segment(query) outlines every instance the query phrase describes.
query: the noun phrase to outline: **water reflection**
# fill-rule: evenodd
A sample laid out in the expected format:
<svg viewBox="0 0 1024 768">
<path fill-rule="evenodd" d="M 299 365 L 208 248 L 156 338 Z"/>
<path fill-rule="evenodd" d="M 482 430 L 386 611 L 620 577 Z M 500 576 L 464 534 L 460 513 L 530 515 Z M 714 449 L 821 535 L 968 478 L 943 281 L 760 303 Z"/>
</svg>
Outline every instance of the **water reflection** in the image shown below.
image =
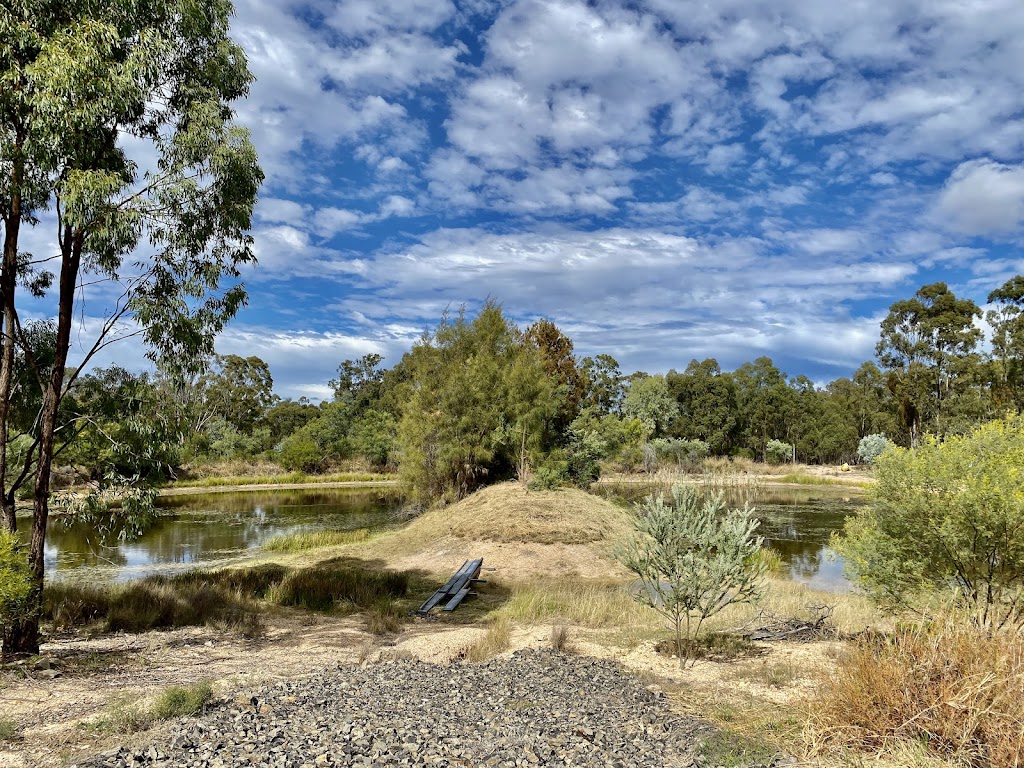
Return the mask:
<svg viewBox="0 0 1024 768">
<path fill-rule="evenodd" d="M 68 525 L 59 518 L 52 518 L 48 529 L 45 553 L 47 576 L 60 579 L 122 581 L 197 565 L 219 566 L 243 559 L 249 551 L 280 534 L 327 529 L 345 530 L 386 526 L 398 501 L 384 489 L 341 490 L 228 493 L 165 498 L 158 501 L 161 513 L 155 525 L 140 537 L 131 541 L 121 541 L 115 532 L 101 536 L 91 527 L 79 524 Z"/>
<path fill-rule="evenodd" d="M 821 590 L 845 592 L 851 587 L 845 576 L 843 559 L 828 546 L 831 533 L 842 529 L 844 520 L 867 501 L 862 495 L 851 493 L 849 489 L 764 487 L 725 494 L 728 504 L 742 506 L 746 501 L 756 508 L 756 515 L 762 522 L 759 533 L 764 536 L 766 544 L 780 554 L 790 570 L 790 578 Z M 643 484 L 598 486 L 599 494 L 631 503 L 641 501 L 650 493 L 668 492 L 667 488 Z"/>
</svg>

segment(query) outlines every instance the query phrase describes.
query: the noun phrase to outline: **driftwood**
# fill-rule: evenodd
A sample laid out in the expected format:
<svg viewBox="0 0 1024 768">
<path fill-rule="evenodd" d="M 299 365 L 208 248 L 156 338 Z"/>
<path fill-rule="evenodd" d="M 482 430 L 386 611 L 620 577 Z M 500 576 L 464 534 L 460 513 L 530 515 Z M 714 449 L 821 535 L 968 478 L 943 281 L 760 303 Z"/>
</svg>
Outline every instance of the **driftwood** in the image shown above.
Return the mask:
<svg viewBox="0 0 1024 768">
<path fill-rule="evenodd" d="M 804 619 L 793 617 L 781 618 L 762 610 L 748 623 L 729 631 L 752 641 L 780 641 L 785 640 L 811 642 L 810 641 L 837 638 L 839 633 L 836 628 L 830 621 L 834 606 L 821 605 L 819 606 L 807 606 L 808 618 Z"/>
</svg>

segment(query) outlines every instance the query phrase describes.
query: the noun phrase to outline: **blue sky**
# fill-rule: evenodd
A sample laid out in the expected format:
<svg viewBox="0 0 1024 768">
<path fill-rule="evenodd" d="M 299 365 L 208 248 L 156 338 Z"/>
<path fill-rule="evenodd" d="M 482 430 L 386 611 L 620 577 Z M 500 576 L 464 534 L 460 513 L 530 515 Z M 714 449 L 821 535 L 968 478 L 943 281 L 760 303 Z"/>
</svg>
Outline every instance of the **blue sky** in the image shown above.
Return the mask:
<svg viewBox="0 0 1024 768">
<path fill-rule="evenodd" d="M 768 354 L 790 375 L 806 374 L 823 384 L 873 357 L 879 322 L 891 303 L 938 279 L 982 304 L 988 293 L 1024 267 L 1024 4 L 1017 0 L 860 0 L 843 4 L 793 0 L 649 0 L 638 2 L 563 0 L 236 0 L 235 39 L 244 47 L 257 82 L 237 113 L 253 134 L 267 178 L 256 213 L 254 234 L 260 265 L 246 272 L 250 303 L 218 342 L 219 351 L 267 359 L 282 396 L 322 398 L 339 361 L 378 351 L 390 366 L 447 307 L 474 309 L 490 295 L 522 326 L 547 316 L 575 341 L 578 354 L 611 353 L 626 371 L 662 372 L 713 355 L 727 369 Z"/>
</svg>

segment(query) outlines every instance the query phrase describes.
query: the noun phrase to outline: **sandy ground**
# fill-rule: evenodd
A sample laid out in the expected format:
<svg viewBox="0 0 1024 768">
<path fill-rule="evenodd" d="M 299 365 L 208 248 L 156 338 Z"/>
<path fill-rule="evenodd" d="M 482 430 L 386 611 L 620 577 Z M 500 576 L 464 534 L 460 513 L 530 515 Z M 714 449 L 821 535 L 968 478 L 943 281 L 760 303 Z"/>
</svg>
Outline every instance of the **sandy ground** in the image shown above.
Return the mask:
<svg viewBox="0 0 1024 768">
<path fill-rule="evenodd" d="M 22 735 L 15 743 L 0 743 L 0 767 L 27 768 L 67 765 L 76 756 L 153 738 L 172 726 L 164 722 L 150 731 L 127 736 L 100 732 L 87 724 L 103 716 L 113 702 L 127 698 L 146 700 L 171 685 L 183 685 L 205 680 L 214 681 L 216 697 L 248 697 L 247 690 L 264 681 L 302 677 L 339 663 L 367 663 L 411 657 L 442 664 L 462 658 L 466 650 L 486 634 L 486 628 L 415 619 L 396 637 L 380 638 L 367 634 L 358 618 L 335 618 L 288 612 L 270 617 L 265 637 L 251 642 L 229 632 L 205 628 L 92 638 L 66 637 L 44 644 L 43 657 L 52 661 L 54 670 L 37 670 L 30 662 L 0 671 L 0 719 L 14 720 Z M 703 661 L 683 671 L 676 661 L 656 652 L 651 641 L 625 648 L 600 631 L 569 627 L 567 640 L 571 651 L 615 660 L 669 693 L 676 706 L 690 714 L 707 714 L 708 703 L 738 702 L 763 706 L 790 704 L 810 691 L 816 675 L 828 666 L 838 644 L 829 642 L 760 644 L 761 654 L 727 663 Z M 521 648 L 551 645 L 552 625 L 514 626 L 506 654 Z"/>
</svg>

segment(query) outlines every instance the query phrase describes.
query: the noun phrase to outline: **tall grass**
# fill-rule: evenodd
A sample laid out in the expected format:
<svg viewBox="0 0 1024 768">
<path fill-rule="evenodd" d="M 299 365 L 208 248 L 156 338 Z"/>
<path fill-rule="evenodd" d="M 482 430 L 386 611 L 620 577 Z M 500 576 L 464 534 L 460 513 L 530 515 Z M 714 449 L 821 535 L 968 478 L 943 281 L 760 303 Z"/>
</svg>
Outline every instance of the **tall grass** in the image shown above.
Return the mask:
<svg viewBox="0 0 1024 768">
<path fill-rule="evenodd" d="M 313 549 L 367 541 L 372 535 L 367 528 L 353 530 L 344 531 L 338 530 L 325 530 L 284 534 L 272 538 L 262 545 L 262 550 L 267 551 L 293 553 Z"/>
<path fill-rule="evenodd" d="M 983 633 L 958 616 L 950 616 L 925 626 L 901 629 L 891 636 L 873 636 L 858 642 L 841 658 L 833 674 L 824 683 L 809 712 L 812 740 L 819 749 L 836 745 L 874 751 L 908 743 L 924 744 L 930 752 L 976 768 L 1020 768 L 1024 763 L 1024 637 L 1013 632 Z"/>
<path fill-rule="evenodd" d="M 324 563 L 310 568 L 291 569 L 275 564 L 217 571 L 194 571 L 171 577 L 157 576 L 126 584 L 104 587 L 60 583 L 47 584 L 43 592 L 43 617 L 59 630 L 94 625 L 110 631 L 141 632 L 148 630 L 207 625 L 232 628 L 247 636 L 256 636 L 261 630 L 261 614 L 269 603 L 320 611 L 369 609 L 405 596 L 409 592 L 410 574 L 406 572 L 376 571 L 360 567 L 357 561 Z"/>
</svg>

